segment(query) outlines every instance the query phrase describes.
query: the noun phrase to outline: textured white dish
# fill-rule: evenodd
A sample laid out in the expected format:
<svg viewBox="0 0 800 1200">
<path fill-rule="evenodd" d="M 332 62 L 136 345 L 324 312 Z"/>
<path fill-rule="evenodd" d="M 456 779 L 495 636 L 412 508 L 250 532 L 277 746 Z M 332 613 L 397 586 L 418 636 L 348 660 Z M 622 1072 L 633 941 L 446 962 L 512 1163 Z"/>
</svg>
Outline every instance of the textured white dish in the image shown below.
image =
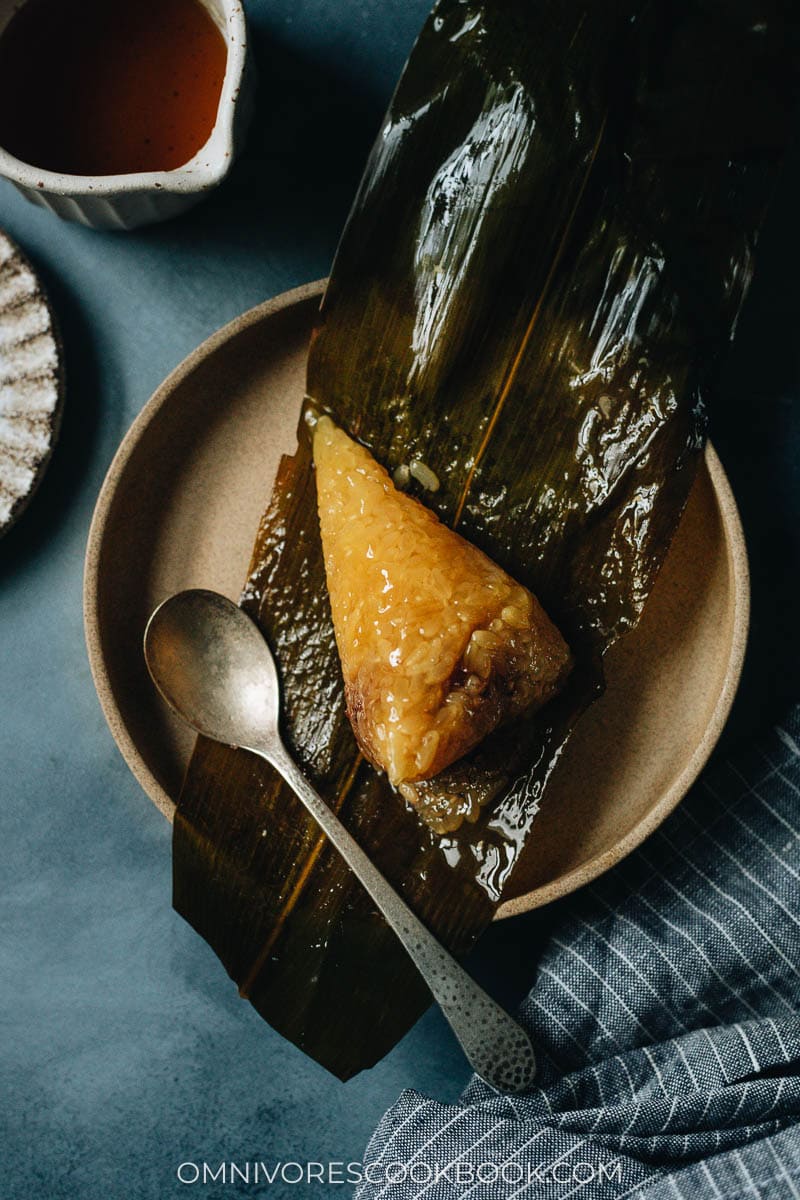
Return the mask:
<svg viewBox="0 0 800 1200">
<path fill-rule="evenodd" d="M 245 14 L 240 0 L 201 0 L 226 38 L 227 61 L 215 126 L 206 144 L 184 166 L 167 171 L 96 176 L 71 175 L 48 171 L 24 162 L 0 147 L 0 174 L 9 180 L 31 201 L 62 217 L 98 229 L 127 230 L 169 218 L 191 207 L 225 178 L 241 145 L 252 109 L 253 73 L 248 54 Z M 19 0 L 0 0 L 0 35 L 22 5 Z"/>
<path fill-rule="evenodd" d="M 0 232 L 0 535 L 5 532 L 21 513 L 37 487 L 51 456 L 59 428 L 63 398 L 63 375 L 60 346 L 51 309 L 33 268 L 18 248 L 4 233 Z"/>
</svg>

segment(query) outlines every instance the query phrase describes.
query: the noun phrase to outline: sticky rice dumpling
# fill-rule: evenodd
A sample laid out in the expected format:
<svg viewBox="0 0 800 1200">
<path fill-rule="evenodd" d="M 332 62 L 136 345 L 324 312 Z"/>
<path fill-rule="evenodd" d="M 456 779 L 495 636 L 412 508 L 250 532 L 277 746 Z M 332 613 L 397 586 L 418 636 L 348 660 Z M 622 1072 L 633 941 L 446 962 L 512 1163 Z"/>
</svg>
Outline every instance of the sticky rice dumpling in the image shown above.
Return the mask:
<svg viewBox="0 0 800 1200">
<path fill-rule="evenodd" d="M 372 455 L 324 416 L 316 424 L 313 443 L 322 544 L 334 626 L 344 680 L 348 715 L 362 753 L 406 794 L 404 786 L 433 777 L 478 744 L 499 724 L 543 705 L 560 687 L 572 663 L 567 645 L 534 596 L 474 546 L 440 522 L 433 512 L 398 488 Z"/>
</svg>

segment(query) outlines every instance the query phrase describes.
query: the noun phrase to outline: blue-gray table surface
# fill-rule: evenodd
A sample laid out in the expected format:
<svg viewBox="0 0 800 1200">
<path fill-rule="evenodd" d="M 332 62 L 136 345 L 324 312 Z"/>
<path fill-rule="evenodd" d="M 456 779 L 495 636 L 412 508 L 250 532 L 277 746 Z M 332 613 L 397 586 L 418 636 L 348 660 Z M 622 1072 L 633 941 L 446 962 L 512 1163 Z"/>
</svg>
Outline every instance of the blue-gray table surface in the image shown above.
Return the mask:
<svg viewBox="0 0 800 1200">
<path fill-rule="evenodd" d="M 260 78 L 257 114 L 245 151 L 225 185 L 199 208 L 171 223 L 130 234 L 99 233 L 60 222 L 0 183 L 0 222 L 39 267 L 61 320 L 69 388 L 62 437 L 49 473 L 29 511 L 0 544 L 0 1135 L 2 1196 L 112 1200 L 186 1193 L 175 1172 L 180 1162 L 358 1161 L 378 1117 L 406 1085 L 447 1101 L 458 1095 L 469 1074 L 442 1017 L 431 1010 L 382 1064 L 343 1085 L 268 1028 L 237 994 L 212 952 L 170 909 L 170 829 L 130 775 L 106 728 L 93 688 L 84 647 L 81 606 L 83 553 L 93 506 L 103 477 L 122 436 L 160 380 L 207 335 L 253 304 L 327 272 L 365 157 L 413 38 L 428 9 L 428 0 L 251 0 L 247 7 Z M 732 481 L 744 521 L 753 572 L 753 627 L 743 683 L 722 744 L 729 748 L 778 715 L 798 693 L 798 561 L 800 557 L 800 413 L 797 402 L 800 349 L 800 239 L 797 234 L 800 158 L 796 154 L 785 171 L 762 241 L 760 265 L 726 371 L 712 404 L 713 436 Z M 528 990 L 548 910 L 491 928 L 472 958 L 473 970 L 509 1004 Z M 296 1196 L 303 1190 L 289 1184 L 264 1193 Z M 231 1191 L 213 1184 L 197 1189 L 208 1198 Z M 342 1193 L 339 1186 L 313 1186 L 313 1195 Z"/>
</svg>

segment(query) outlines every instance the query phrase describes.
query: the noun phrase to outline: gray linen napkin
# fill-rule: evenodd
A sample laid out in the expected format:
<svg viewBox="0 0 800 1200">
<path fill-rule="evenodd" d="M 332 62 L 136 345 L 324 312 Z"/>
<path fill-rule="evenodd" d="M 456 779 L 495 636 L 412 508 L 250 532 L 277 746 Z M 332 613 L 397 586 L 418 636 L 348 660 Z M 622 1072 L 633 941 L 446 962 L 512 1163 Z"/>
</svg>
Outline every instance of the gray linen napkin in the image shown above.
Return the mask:
<svg viewBox="0 0 800 1200">
<path fill-rule="evenodd" d="M 529 995 L 520 1010 L 539 1054 L 538 1089 L 523 1097 L 500 1097 L 474 1078 L 458 1104 L 445 1105 L 408 1090 L 384 1116 L 367 1149 L 358 1200 L 463 1200 L 510 1200 L 514 1197 L 647 1197 L 651 1199 L 721 1200 L 741 1196 L 800 1199 L 800 713 L 798 709 L 764 741 L 735 760 L 708 771 L 674 815 L 637 852 L 604 878 L 559 907 Z"/>
</svg>

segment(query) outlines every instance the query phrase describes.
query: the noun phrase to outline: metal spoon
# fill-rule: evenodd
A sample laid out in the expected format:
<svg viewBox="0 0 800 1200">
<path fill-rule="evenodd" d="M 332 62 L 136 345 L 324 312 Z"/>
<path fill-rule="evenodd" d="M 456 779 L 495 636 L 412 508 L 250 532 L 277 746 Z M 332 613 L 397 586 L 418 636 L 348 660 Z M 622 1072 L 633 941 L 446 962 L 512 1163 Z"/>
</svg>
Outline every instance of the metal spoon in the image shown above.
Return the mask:
<svg viewBox="0 0 800 1200">
<path fill-rule="evenodd" d="M 413 913 L 307 781 L 282 744 L 278 724 L 280 696 L 278 678 L 272 654 L 258 627 L 238 606 L 220 594 L 205 590 L 188 590 L 171 597 L 153 612 L 144 635 L 144 654 L 150 674 L 164 699 L 183 719 L 206 737 L 251 751 L 267 760 L 292 788 L 372 898 L 407 951 L 440 1006 L 474 1070 L 488 1083 L 501 1091 L 516 1092 L 529 1088 L 535 1073 L 535 1056 L 528 1036 L 514 1020 L 478 986 Z"/>
</svg>

